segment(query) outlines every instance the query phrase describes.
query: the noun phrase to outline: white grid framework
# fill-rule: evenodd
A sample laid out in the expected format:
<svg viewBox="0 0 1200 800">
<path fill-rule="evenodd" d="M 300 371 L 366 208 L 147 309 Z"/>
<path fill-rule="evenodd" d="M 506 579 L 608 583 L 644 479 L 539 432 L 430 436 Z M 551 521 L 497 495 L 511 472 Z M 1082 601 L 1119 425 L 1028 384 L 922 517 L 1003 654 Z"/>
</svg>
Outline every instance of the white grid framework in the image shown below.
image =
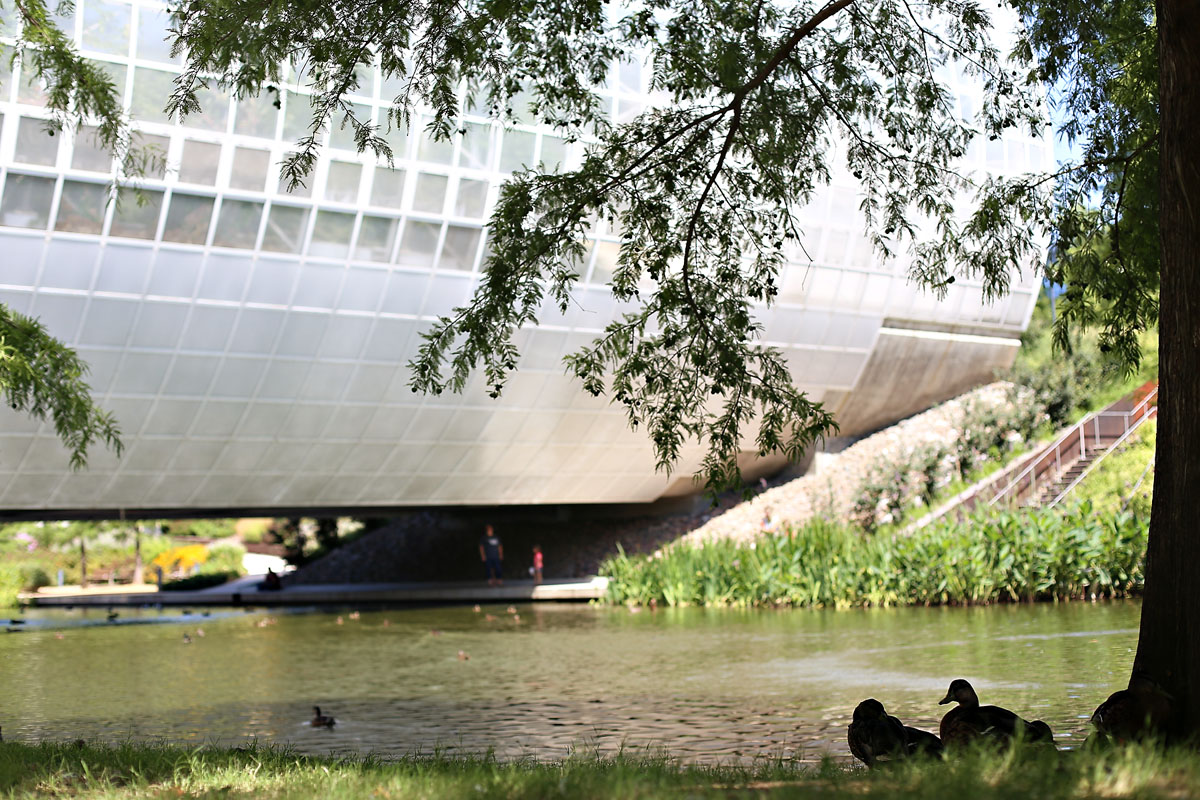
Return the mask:
<svg viewBox="0 0 1200 800">
<path fill-rule="evenodd" d="M 180 65 L 168 59 L 165 14 L 157 3 L 79 0 L 73 17 L 61 20 L 83 52 L 110 71 L 143 138 L 164 157 L 164 168 L 141 181 L 146 203 L 105 204 L 103 192 L 117 165 L 83 131 L 48 136 L 41 88 L 8 67 L 10 53 L 0 53 L 0 301 L 40 319 L 90 364 L 93 392 L 119 419 L 129 451 L 119 461 L 97 449 L 86 472 L 72 473 L 53 431 L 11 411 L 0 412 L 0 509 L 201 508 L 644 501 L 658 498 L 670 481 L 656 472 L 645 437 L 627 430 L 622 412 L 584 393 L 562 373 L 561 356 L 587 342 L 621 311 L 605 287 L 616 259 L 618 235 L 600 225 L 596 230 L 575 304 L 564 316 L 548 307 L 537 328 L 521 331 L 522 363 L 499 403 L 476 380 L 462 396 L 422 397 L 411 393 L 405 367 L 430 321 L 468 299 L 487 249 L 484 222 L 504 177 L 521 165 L 577 163 L 581 148 L 536 125 L 499 126 L 484 116 L 466 116 L 467 135 L 439 144 L 423 134 L 424 122 L 387 136 L 395 151 L 392 165 L 355 151 L 348 130 L 332 130 L 309 185 L 290 192 L 278 184 L 278 167 L 309 114 L 302 77 L 293 70 L 275 108 L 269 97 L 237 101 L 210 90 L 202 116 L 168 122 L 159 108 Z M 908 284 L 904 262 L 880 263 L 860 231 L 855 182 L 843 174 L 805 210 L 805 249 L 784 273 L 778 305 L 762 312 L 766 341 L 785 350 L 800 382 L 816 399 L 856 390 L 885 319 L 967 327 L 1010 339 L 1028 324 L 1037 276 L 1024 276 L 1007 299 L 985 306 L 978 283 L 959 280 L 942 303 Z M 1015 135 L 971 149 L 967 166 L 995 172 L 1047 167 L 1049 142 Z M 649 101 L 638 65 L 621 64 L 606 92 L 616 121 L 636 115 Z M 361 119 L 382 121 L 397 87 L 366 73 L 354 101 Z M 978 91 L 963 83 L 959 101 L 968 116 Z M 0 19 L 0 41 L 12 47 L 12 23 Z M 684 475 L 699 462 L 693 447 L 679 465 Z"/>
</svg>

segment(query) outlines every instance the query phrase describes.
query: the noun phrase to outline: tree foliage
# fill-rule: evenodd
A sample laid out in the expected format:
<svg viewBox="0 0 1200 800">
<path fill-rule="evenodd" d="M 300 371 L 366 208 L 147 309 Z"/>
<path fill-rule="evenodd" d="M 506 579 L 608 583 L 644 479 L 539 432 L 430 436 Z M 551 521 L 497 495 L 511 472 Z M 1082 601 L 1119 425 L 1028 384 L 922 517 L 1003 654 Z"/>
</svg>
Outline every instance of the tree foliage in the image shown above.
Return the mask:
<svg viewBox="0 0 1200 800">
<path fill-rule="evenodd" d="M 58 436 L 70 453 L 70 464 L 75 470 L 85 465 L 89 447 L 99 440 L 119 454 L 122 448 L 119 428 L 112 414 L 102 410 L 92 400 L 89 387 L 84 380 L 88 368 L 72 350 L 50 335 L 39 322 L 19 314 L 0 304 L 0 388 L 7 403 L 14 409 L 52 423 Z"/>
<path fill-rule="evenodd" d="M 241 96 L 278 92 L 289 64 L 312 86 L 310 126 L 284 164 L 284 178 L 301 182 L 314 166 L 325 130 L 350 128 L 359 147 L 390 159 L 385 128 L 409 126 L 417 108 L 429 109 L 431 135 L 446 140 L 463 131 L 463 109 L 485 107 L 502 123 L 529 108 L 537 120 L 587 144 L 581 164 L 565 172 L 538 169 L 519 172 L 504 186 L 490 222 L 485 272 L 470 303 L 432 325 L 411 368 L 414 392 L 460 391 L 477 370 L 498 396 L 517 361 L 514 333 L 550 311 L 569 307 L 591 229 L 602 223 L 621 233 L 620 255 L 610 285 L 625 314 L 565 363 L 587 391 L 623 404 L 632 426 L 646 428 L 662 468 L 670 470 L 689 437 L 707 443 L 703 473 L 711 490 L 738 483 L 737 455 L 749 438 L 758 452 L 797 455 L 837 424 L 826 410 L 797 389 L 781 353 L 762 344 L 757 311 L 777 297 L 779 273 L 789 255 L 807 251 L 798 213 L 843 165 L 860 183 L 865 232 L 881 258 L 910 257 L 912 279 L 939 293 L 958 276 L 980 279 L 986 300 L 1005 294 L 1015 269 L 1040 269 L 1045 233 L 1054 228 L 1072 280 L 1122 264 L 1145 270 L 1135 238 L 1152 235 L 1112 221 L 1151 202 L 1123 178 L 1145 163 L 1150 151 L 1117 101 L 1139 97 L 1148 84 L 1142 71 L 1095 90 L 1064 93 L 1068 111 L 1103 102 L 1082 125 L 1089 144 L 1081 166 L 1056 175 L 989 177 L 963 172 L 962 159 L 976 137 L 998 138 L 1009 128 L 1044 131 L 1043 81 L 1092 80 L 1123 61 L 1120 30 L 1146 21 L 1129 7 L 1105 21 L 1086 21 L 1101 11 L 1074 2 L 1064 12 L 1014 0 L 1030 27 L 1016 31 L 1012 53 L 998 51 L 991 15 L 976 0 L 819 0 L 784 4 L 755 0 L 650 0 L 616 7 L 593 0 L 538 3 L 495 0 L 366 3 L 359 0 L 184 0 L 172 6 L 176 47 L 188 60 L 167 107 L 176 116 L 198 111 L 197 91 L 215 81 Z M 1136 330 L 1152 317 L 1146 287 L 1111 298 L 1114 282 L 1078 282 L 1064 320 L 1105 318 L 1107 343 L 1136 359 Z M 614 125 L 596 89 L 622 59 L 650 63 L 657 102 L 629 122 Z M 402 87 L 380 126 L 358 119 L 346 98 L 374 68 Z M 70 46 L 44 31 L 29 46 L 63 54 L 45 69 L 50 82 L 102 92 L 67 56 Z M 947 79 L 957 72 L 981 84 L 985 98 L 977 114 L 963 116 Z M 1104 41 L 1079 50 L 1057 44 L 1055 30 L 1095 31 Z M 1080 212 L 1100 186 L 1104 200 L 1098 211 Z M 19 9 L 38 9 L 41 0 L 19 0 Z"/>
<path fill-rule="evenodd" d="M 1056 255 L 1048 269 L 1048 278 L 1067 287 L 1060 301 L 1055 343 L 1069 352 L 1071 328 L 1099 326 L 1101 351 L 1114 353 L 1129 370 L 1137 366 L 1141 356 L 1137 335 L 1157 322 L 1159 275 L 1159 64 L 1154 5 L 1150 0 L 1104 4 L 1073 1 L 1049 3 L 1015 0 L 1026 22 L 1041 78 L 1050 88 L 1062 135 L 1078 155 L 1055 174 L 1053 241 Z"/>
</svg>

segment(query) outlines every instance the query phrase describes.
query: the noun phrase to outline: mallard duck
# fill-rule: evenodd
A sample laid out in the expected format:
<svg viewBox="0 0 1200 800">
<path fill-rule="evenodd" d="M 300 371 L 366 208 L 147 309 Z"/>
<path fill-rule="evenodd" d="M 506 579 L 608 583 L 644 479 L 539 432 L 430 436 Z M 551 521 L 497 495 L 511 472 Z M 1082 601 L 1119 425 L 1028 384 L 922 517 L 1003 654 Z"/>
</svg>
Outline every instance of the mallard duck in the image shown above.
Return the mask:
<svg viewBox="0 0 1200 800">
<path fill-rule="evenodd" d="M 940 756 L 943 751 L 943 743 L 937 735 L 920 729 L 905 725 L 904 729 L 908 756 Z"/>
<path fill-rule="evenodd" d="M 860 702 L 854 710 L 852 721 L 848 728 L 847 735 L 848 744 L 853 755 L 869 767 L 874 767 L 876 763 L 904 757 L 907 753 L 907 741 L 902 723 L 896 718 L 887 714 L 883 704 L 872 698 Z"/>
<path fill-rule="evenodd" d="M 848 730 L 848 737 L 852 753 L 870 766 L 886 751 L 890 757 L 922 755 L 940 755 L 943 749 L 941 741 L 936 735 L 920 729 L 905 725 L 896 717 L 888 715 L 880 702 L 872 698 L 861 702 L 855 709 L 853 722 Z M 903 740 L 903 750 L 897 749 L 894 736 L 898 731 Z"/>
<path fill-rule="evenodd" d="M 1172 697 L 1144 672 L 1139 670 L 1132 674 L 1128 688 L 1114 693 L 1096 709 L 1091 718 L 1092 723 L 1100 734 L 1122 743 L 1155 734 L 1161 735 L 1168 730 L 1173 710 Z"/>
<path fill-rule="evenodd" d="M 938 704 L 944 704 L 957 701 L 958 705 L 947 713 L 941 720 L 939 732 L 942 743 L 946 746 L 961 746 L 980 740 L 1009 741 L 1019 734 L 1026 742 L 1042 742 L 1053 743 L 1052 732 L 1047 724 L 1039 720 L 1032 723 L 1026 721 L 1010 710 L 995 706 L 980 706 L 978 697 L 970 683 L 963 679 L 955 679 L 950 685 L 946 695 Z"/>
<path fill-rule="evenodd" d="M 336 723 L 336 719 L 331 716 L 322 714 L 321 710 L 319 706 L 313 706 L 314 715 L 310 723 L 312 727 L 321 727 L 330 728 L 334 727 Z"/>
</svg>

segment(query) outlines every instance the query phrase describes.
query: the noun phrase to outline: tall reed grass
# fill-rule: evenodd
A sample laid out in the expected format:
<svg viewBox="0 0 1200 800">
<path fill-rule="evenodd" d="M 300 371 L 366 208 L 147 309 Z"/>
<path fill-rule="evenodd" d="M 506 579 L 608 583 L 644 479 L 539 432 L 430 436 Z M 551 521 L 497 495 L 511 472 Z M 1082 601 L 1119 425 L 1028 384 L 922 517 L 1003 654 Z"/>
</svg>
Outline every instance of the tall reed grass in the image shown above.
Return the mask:
<svg viewBox="0 0 1200 800">
<path fill-rule="evenodd" d="M 944 521 L 908 534 L 870 536 L 848 526 L 816 521 L 747 543 L 726 540 L 669 547 L 651 556 L 629 556 L 623 551 L 603 564 L 600 572 L 609 578 L 608 599 L 617 604 L 648 604 L 651 600 L 668 605 L 835 607 L 960 604 L 1100 597 L 1127 597 L 1141 592 L 1148 519 L 1130 514 L 1095 514 L 1086 502 L 1070 509 L 1006 511 L 979 514 L 962 522 Z"/>
</svg>

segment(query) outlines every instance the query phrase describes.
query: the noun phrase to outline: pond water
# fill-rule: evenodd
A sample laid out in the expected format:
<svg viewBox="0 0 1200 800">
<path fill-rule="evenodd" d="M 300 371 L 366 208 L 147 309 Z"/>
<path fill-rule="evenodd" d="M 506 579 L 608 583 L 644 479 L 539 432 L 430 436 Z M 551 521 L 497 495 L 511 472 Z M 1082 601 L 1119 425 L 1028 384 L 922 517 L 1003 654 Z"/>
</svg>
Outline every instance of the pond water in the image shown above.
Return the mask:
<svg viewBox="0 0 1200 800">
<path fill-rule="evenodd" d="M 816 760 L 825 754 L 846 755 L 845 730 L 856 702 L 874 696 L 907 723 L 936 731 L 946 686 L 955 677 L 971 679 L 983 700 L 1050 723 L 1061 746 L 1075 746 L 1087 735 L 1089 714 L 1111 692 L 1124 685 L 1133 656 L 1140 605 L 1129 603 L 835 611 L 629 610 L 575 605 L 521 605 L 513 615 L 502 606 L 363 611 L 355 620 L 348 610 L 286 612 L 125 610 L 110 624 L 103 610 L 30 612 L 20 632 L 0 636 L 0 724 L 7 739 L 164 739 L 176 742 L 237 744 L 249 740 L 290 744 L 302 753 L 394 756 L 411 752 L 494 752 L 500 757 L 561 758 L 574 749 L 601 751 L 653 746 L 689 762 L 729 762 L 767 756 Z M 339 720 L 332 730 L 309 726 L 313 703 Z"/>
</svg>

